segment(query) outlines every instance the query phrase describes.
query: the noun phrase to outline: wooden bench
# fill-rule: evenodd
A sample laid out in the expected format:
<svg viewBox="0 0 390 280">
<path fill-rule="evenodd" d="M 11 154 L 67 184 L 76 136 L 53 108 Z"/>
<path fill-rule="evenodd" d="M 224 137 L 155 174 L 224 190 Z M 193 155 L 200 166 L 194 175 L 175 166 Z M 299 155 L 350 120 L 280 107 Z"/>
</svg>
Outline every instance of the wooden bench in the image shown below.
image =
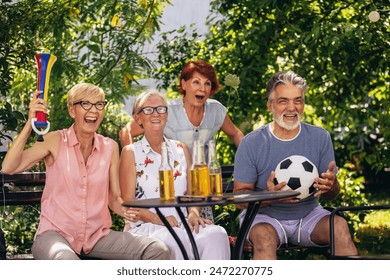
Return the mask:
<svg viewBox="0 0 390 280">
<path fill-rule="evenodd" d="M 24 205 L 39 204 L 41 199 L 42 194 L 45 183 L 45 172 L 24 172 L 16 174 L 13 175 L 1 174 L 2 190 L 0 196 L 1 205 Z"/>
<path fill-rule="evenodd" d="M 1 177 L 2 189 L 0 193 L 0 205 L 24 205 L 39 204 L 40 202 L 46 177 L 45 172 L 25 172 L 12 175 L 4 174 L 0 174 Z M 224 165 L 222 168 L 223 186 L 224 192 L 228 193 L 233 191 L 233 180 L 232 178 L 234 166 L 232 165 Z"/>
</svg>

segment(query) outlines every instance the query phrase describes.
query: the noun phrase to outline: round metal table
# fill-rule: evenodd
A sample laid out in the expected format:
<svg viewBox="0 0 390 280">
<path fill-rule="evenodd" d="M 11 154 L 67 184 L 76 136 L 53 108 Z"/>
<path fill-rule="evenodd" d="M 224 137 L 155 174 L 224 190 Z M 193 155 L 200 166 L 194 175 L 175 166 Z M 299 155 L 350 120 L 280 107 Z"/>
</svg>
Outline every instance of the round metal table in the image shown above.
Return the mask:
<svg viewBox="0 0 390 280">
<path fill-rule="evenodd" d="M 138 208 L 155 208 L 156 212 L 161 220 L 170 232 L 180 248 L 183 255 L 184 259 L 189 259 L 188 255 L 181 241 L 165 217 L 158 208 L 170 207 L 174 207 L 176 210 L 187 233 L 192 247 L 195 259 L 199 259 L 199 255 L 197 246 L 183 213 L 180 207 L 185 207 L 200 206 L 198 207 L 231 204 L 239 204 L 248 203 L 248 207 L 244 219 L 237 236 L 236 244 L 233 251 L 232 259 L 241 259 L 245 240 L 250 226 L 262 202 L 267 201 L 294 197 L 300 194 L 298 191 L 277 191 L 275 192 L 261 191 L 242 193 L 241 194 L 235 193 L 224 194 L 223 196 L 211 196 L 207 197 L 193 196 L 184 196 L 176 197 L 175 200 L 167 201 L 163 201 L 158 198 L 127 201 L 122 206 Z"/>
</svg>

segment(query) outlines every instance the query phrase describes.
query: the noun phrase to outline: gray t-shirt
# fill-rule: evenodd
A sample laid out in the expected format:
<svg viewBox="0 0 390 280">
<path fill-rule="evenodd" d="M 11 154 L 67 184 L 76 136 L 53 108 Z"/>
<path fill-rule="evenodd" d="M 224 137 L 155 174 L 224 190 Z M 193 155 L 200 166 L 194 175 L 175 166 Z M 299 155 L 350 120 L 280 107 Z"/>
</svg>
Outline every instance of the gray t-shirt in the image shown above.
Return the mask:
<svg viewBox="0 0 390 280">
<path fill-rule="evenodd" d="M 178 140 L 185 143 L 189 148 L 192 155 L 192 149 L 193 141 L 198 140 L 204 140 L 204 144 L 207 145 L 208 141 L 211 140 L 223 124 L 226 114 L 227 109 L 219 101 L 212 99 L 207 99 L 205 106 L 205 112 L 201 124 L 197 127 L 193 126 L 189 120 L 185 111 L 182 98 L 169 100 L 168 120 L 163 134 L 168 138 Z"/>
<path fill-rule="evenodd" d="M 288 140 L 283 140 L 278 138 L 271 132 L 269 124 L 258 129 L 246 135 L 241 142 L 236 152 L 234 166 L 234 180 L 241 183 L 255 183 L 255 190 L 260 191 L 266 189 L 266 184 L 271 172 L 275 170 L 280 161 L 290 156 L 295 155 L 303 156 L 310 160 L 317 168 L 319 174 L 326 172 L 329 163 L 334 160 L 334 152 L 332 143 L 329 132 L 321 128 L 305 123 L 301 123 L 300 127 L 300 131 L 295 138 Z M 303 218 L 318 205 L 318 197 L 311 196 L 296 203 L 275 203 L 270 206 L 260 208 L 259 212 L 281 220 L 290 220 Z"/>
</svg>

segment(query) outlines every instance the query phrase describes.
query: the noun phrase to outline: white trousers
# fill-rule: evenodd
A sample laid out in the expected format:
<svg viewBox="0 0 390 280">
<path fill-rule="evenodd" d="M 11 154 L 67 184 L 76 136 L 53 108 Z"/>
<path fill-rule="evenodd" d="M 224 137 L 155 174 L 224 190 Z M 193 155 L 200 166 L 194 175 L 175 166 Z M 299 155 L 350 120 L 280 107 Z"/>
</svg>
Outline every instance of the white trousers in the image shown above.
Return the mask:
<svg viewBox="0 0 390 280">
<path fill-rule="evenodd" d="M 213 225 L 206 225 L 206 228 L 199 227 L 199 233 L 193 232 L 193 236 L 198 248 L 199 256 L 201 260 L 230 260 L 230 247 L 226 231 L 223 227 L 211 224 Z M 171 259 L 183 260 L 183 256 L 179 246 L 165 226 L 149 223 L 145 223 L 129 230 L 132 234 L 148 235 L 164 242 L 171 250 Z M 190 259 L 194 259 L 192 248 L 188 235 L 183 226 L 173 228 L 183 244 Z"/>
</svg>

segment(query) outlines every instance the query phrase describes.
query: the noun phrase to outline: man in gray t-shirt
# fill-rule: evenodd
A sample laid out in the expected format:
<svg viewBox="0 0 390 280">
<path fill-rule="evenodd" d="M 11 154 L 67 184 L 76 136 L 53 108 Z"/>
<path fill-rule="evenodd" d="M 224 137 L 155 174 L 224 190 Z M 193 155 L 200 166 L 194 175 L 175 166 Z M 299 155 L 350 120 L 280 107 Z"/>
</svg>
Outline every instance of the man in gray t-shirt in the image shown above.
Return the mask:
<svg viewBox="0 0 390 280">
<path fill-rule="evenodd" d="M 292 199 L 263 203 L 249 230 L 248 239 L 253 245 L 254 250 L 253 259 L 276 259 L 276 249 L 283 244 L 288 243 L 304 246 L 323 246 L 329 244 L 329 217 L 330 213 L 318 204 L 319 195 L 330 200 L 336 198 L 340 190 L 340 186 L 336 177 L 337 169 L 335 164 L 333 147 L 330 135 L 327 131 L 321 128 L 301 122 L 305 104 L 304 99 L 307 88 L 306 81 L 300 76 L 291 71 L 276 73 L 270 80 L 267 86 L 267 92 L 268 98 L 267 107 L 273 115 L 274 121 L 246 135 L 241 142 L 236 152 L 234 174 L 234 192 L 251 191 L 278 191 L 287 186 L 286 181 L 279 182 L 275 175 L 275 171 L 280 163 L 287 159 L 298 158 L 315 166 L 318 171 L 319 177 L 315 176 L 312 188 L 316 190 L 313 194 L 301 199 Z M 335 217 L 335 241 L 336 255 L 356 255 L 357 251 L 350 234 L 346 221 L 340 217 Z"/>
</svg>

